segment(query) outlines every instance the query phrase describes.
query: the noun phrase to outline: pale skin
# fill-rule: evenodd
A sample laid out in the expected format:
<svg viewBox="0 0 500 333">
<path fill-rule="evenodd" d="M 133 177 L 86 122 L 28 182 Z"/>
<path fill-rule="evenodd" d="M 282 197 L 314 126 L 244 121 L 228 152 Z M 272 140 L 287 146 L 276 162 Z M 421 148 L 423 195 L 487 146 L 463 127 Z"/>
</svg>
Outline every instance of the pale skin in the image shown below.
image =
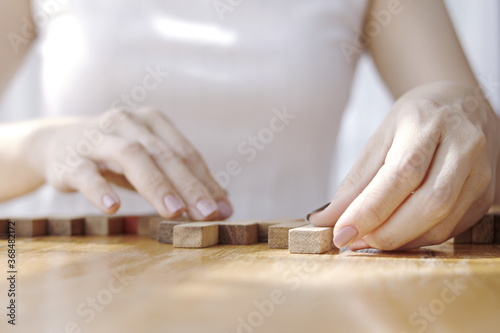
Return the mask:
<svg viewBox="0 0 500 333">
<path fill-rule="evenodd" d="M 334 240 L 337 246 L 348 246 L 352 249 L 371 247 L 385 250 L 408 249 L 442 242 L 474 224 L 500 196 L 497 180 L 498 142 L 498 119 L 479 89 L 478 84 L 462 51 L 442 1 L 433 0 L 401 1 L 404 11 L 392 16 L 390 24 L 370 40 L 368 49 L 396 102 L 378 130 L 368 142 L 365 149 L 326 209 L 311 215 L 310 221 L 316 226 L 334 226 Z M 0 125 L 0 201 L 27 194 L 46 182 L 63 191 L 80 191 L 97 207 L 106 213 L 115 213 L 121 203 L 110 183 L 136 188 L 164 217 L 177 217 L 185 211 L 194 219 L 209 220 L 230 217 L 232 210 L 225 192 L 214 181 L 200 155 L 165 116 L 161 111 L 145 108 L 136 111 L 112 110 L 95 117 L 42 120 Z M 96 127 L 104 121 L 114 124 L 113 129 L 103 137 L 104 142 L 79 161 L 76 167 L 60 176 L 51 166 L 65 156 L 65 145 L 77 145 L 84 130 Z M 21 17 L 30 17 L 28 1 L 4 1 L 0 6 L 0 34 L 5 36 L 10 31 L 19 32 Z M 0 43 L 0 89 L 4 89 L 30 46 L 15 55 L 5 37 Z M 389 0 L 372 0 L 368 12 L 386 9 L 391 5 Z M 372 19 L 368 14 L 366 23 Z"/>
</svg>

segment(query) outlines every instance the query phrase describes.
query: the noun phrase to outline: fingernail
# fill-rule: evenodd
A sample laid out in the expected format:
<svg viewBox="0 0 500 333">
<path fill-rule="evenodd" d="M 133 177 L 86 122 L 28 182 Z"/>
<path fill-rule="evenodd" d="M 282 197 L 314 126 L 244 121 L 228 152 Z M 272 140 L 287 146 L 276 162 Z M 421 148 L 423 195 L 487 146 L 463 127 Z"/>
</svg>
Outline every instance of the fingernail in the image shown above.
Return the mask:
<svg viewBox="0 0 500 333">
<path fill-rule="evenodd" d="M 314 210 L 311 212 L 306 216 L 307 221 L 309 221 L 310 216 L 314 214 L 322 211 L 328 207 L 331 203 L 332 202 L 329 202 L 319 208 Z"/>
<path fill-rule="evenodd" d="M 164 203 L 167 208 L 169 211 L 169 212 L 173 214 L 184 208 L 186 208 L 185 207 L 181 200 L 177 197 L 173 195 L 169 195 L 164 198 Z"/>
<path fill-rule="evenodd" d="M 369 248 L 369 245 L 363 240 L 358 240 L 349 246 L 349 249 L 353 251 Z"/>
<path fill-rule="evenodd" d="M 102 203 L 103 205 L 106 209 L 109 209 L 118 204 L 118 203 L 112 196 L 108 195 L 104 195 L 102 199 Z"/>
<path fill-rule="evenodd" d="M 218 209 L 216 205 L 210 200 L 206 199 L 203 199 L 199 201 L 198 202 L 196 205 L 197 210 L 205 217 L 209 216 L 214 213 Z"/>
<path fill-rule="evenodd" d="M 357 229 L 351 226 L 346 226 L 348 227 L 345 227 L 339 231 L 334 235 L 334 243 L 337 248 L 341 248 L 347 245 L 354 239 L 358 236 L 359 233 Z"/>
<path fill-rule="evenodd" d="M 233 210 L 230 204 L 227 202 L 223 200 L 217 202 L 219 213 L 221 218 L 223 219 L 227 218 L 231 216 L 233 212 Z"/>
</svg>

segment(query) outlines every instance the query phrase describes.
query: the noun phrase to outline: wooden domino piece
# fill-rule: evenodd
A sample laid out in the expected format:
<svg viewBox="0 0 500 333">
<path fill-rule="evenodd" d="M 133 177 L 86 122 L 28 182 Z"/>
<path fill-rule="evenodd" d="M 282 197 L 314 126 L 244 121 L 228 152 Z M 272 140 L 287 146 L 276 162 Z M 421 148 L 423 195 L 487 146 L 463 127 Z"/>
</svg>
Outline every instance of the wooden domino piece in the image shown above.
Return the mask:
<svg viewBox="0 0 500 333">
<path fill-rule="evenodd" d="M 179 220 L 175 221 L 172 221 L 168 220 L 168 221 L 165 220 L 160 222 L 158 228 L 158 242 L 166 244 L 173 244 L 173 242 L 174 226 L 188 222 Z"/>
<path fill-rule="evenodd" d="M 258 239 L 258 226 L 255 222 L 251 221 L 232 221 L 228 222 L 223 222 L 219 223 L 219 244 L 244 245 L 248 245 L 252 244 L 257 243 Z"/>
<path fill-rule="evenodd" d="M 456 236 L 455 236 L 453 240 L 455 244 L 471 244 L 472 242 L 472 228 L 473 227 L 469 228 L 460 234 Z"/>
<path fill-rule="evenodd" d="M 160 222 L 165 220 L 165 218 L 159 216 L 149 217 L 149 237 L 153 239 L 158 239 L 158 231 Z"/>
<path fill-rule="evenodd" d="M 320 254 L 335 248 L 333 241 L 333 227 L 316 227 L 310 224 L 289 230 L 289 249 L 290 253 L 315 254 Z"/>
<path fill-rule="evenodd" d="M 37 218 L 16 218 L 12 219 L 15 223 L 15 233 L 16 237 L 31 237 L 42 236 L 47 235 L 48 230 L 47 225 L 47 219 L 41 218 L 43 219 Z"/>
<path fill-rule="evenodd" d="M 269 248 L 274 249 L 288 249 L 288 238 L 289 240 L 288 234 L 289 230 L 294 228 L 301 227 L 309 223 L 304 220 L 300 221 L 291 221 L 270 226 L 268 230 L 269 230 L 269 238 L 268 242 Z"/>
<path fill-rule="evenodd" d="M 0 219 L 0 239 L 3 239 L 8 237 L 8 224 L 9 220 L 5 219 Z"/>
<path fill-rule="evenodd" d="M 189 248 L 202 248 L 218 244 L 219 235 L 218 234 L 219 228 L 218 224 L 210 222 L 194 222 L 190 223 L 185 223 L 174 226 L 174 232 L 173 245 L 174 247 Z"/>
<path fill-rule="evenodd" d="M 258 241 L 261 242 L 268 242 L 268 230 L 270 226 L 287 222 L 294 221 L 303 221 L 303 219 L 283 218 L 275 218 L 277 219 L 261 220 L 253 220 L 257 223 L 258 227 Z"/>
<path fill-rule="evenodd" d="M 140 236 L 150 237 L 150 219 L 154 217 L 160 217 L 157 215 L 150 215 L 146 216 L 140 216 L 137 222 L 137 234 Z"/>
<path fill-rule="evenodd" d="M 477 244 L 489 244 L 493 243 L 494 237 L 494 222 L 493 215 L 489 214 L 483 217 L 479 222 L 472 226 L 472 243 Z"/>
<path fill-rule="evenodd" d="M 140 218 L 140 216 L 125 216 L 123 217 L 124 223 L 124 233 L 127 234 L 134 234 L 134 235 L 138 233 L 138 221 Z"/>
<path fill-rule="evenodd" d="M 86 216 L 85 219 L 85 233 L 88 235 L 110 235 L 123 234 L 124 230 L 124 222 L 123 217 L 115 216 Z"/>
<path fill-rule="evenodd" d="M 84 218 L 60 217 L 52 217 L 47 220 L 48 233 L 49 235 L 62 236 L 83 235 L 85 232 L 85 222 Z"/>
</svg>

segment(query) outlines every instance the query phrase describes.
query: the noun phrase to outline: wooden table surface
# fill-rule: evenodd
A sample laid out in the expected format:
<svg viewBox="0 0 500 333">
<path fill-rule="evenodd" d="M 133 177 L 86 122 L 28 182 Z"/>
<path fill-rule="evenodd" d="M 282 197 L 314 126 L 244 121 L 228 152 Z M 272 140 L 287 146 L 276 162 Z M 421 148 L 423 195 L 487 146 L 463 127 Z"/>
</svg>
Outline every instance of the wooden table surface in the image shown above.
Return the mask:
<svg viewBox="0 0 500 333">
<path fill-rule="evenodd" d="M 0 241 L 0 303 L 1 313 L 0 332 L 90 332 L 94 333 L 107 332 L 187 332 L 219 333 L 234 332 L 384 332 L 500 332 L 500 245 L 456 245 L 449 243 L 404 253 L 384 253 L 369 251 L 360 253 L 332 251 L 322 255 L 290 255 L 287 250 L 269 250 L 266 243 L 249 246 L 219 246 L 203 249 L 177 249 L 150 239 L 133 236 L 87 237 L 48 237 L 17 240 L 17 315 L 15 327 L 7 324 L 7 240 Z"/>
</svg>

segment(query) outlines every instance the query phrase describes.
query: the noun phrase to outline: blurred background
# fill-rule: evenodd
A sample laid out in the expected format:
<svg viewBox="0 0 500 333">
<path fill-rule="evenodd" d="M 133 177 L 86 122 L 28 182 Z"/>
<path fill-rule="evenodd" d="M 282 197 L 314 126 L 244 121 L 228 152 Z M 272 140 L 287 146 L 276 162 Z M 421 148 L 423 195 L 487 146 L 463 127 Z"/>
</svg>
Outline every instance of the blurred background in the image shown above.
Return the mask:
<svg viewBox="0 0 500 333">
<path fill-rule="evenodd" d="M 370 57 L 365 54 L 359 62 L 348 107 L 345 111 L 339 139 L 337 143 L 336 157 L 333 164 L 330 191 L 332 195 L 355 161 L 365 143 L 378 126 L 391 106 L 392 98 L 383 83 Z M 478 79 L 492 89 L 489 99 L 497 114 L 500 114 L 500 0 L 484 0 L 480 1 L 466 0 L 445 0 L 450 15 L 463 48 Z"/>
<path fill-rule="evenodd" d="M 333 164 L 329 181 L 330 195 L 332 195 L 340 182 L 345 176 L 356 159 L 365 143 L 378 126 L 391 107 L 392 99 L 380 78 L 369 56 L 364 54 L 359 62 L 350 97 L 350 101 L 344 115 Z M 496 112 L 500 115 L 500 0 L 445 0 L 450 15 L 465 52 L 478 79 L 492 91 L 489 97 L 490 101 Z M 2 101 L 1 106 L 4 110 L 16 109 L 16 119 L 29 118 L 31 114 L 30 109 L 36 108 L 36 101 L 40 100 L 39 93 L 34 84 L 30 87 L 25 86 L 21 89 L 14 89 L 22 82 L 38 82 L 37 61 L 32 61 L 29 65 L 24 65 L 11 86 L 12 91 L 4 95 L 10 96 Z M 0 121 L 9 121 L 9 113 L 0 113 Z"/>
</svg>

